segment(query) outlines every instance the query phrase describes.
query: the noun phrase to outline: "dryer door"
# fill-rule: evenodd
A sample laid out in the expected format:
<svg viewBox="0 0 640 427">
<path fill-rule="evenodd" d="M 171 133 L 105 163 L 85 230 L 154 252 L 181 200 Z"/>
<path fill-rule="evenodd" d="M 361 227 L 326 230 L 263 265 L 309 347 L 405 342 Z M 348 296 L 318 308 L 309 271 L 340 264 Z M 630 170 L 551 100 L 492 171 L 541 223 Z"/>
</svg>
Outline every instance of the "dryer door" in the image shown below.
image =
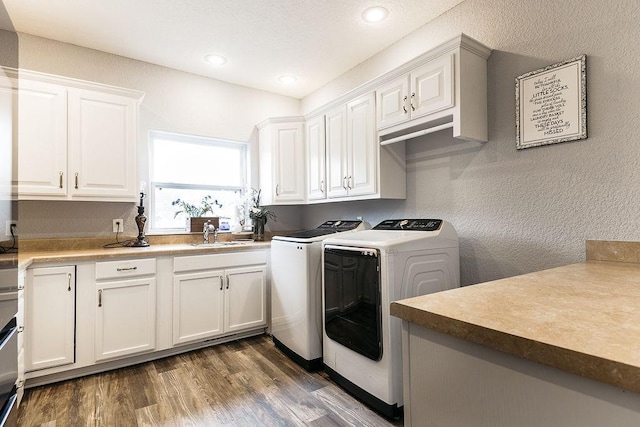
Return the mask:
<svg viewBox="0 0 640 427">
<path fill-rule="evenodd" d="M 326 335 L 331 339 L 356 352 L 376 361 L 382 359 L 382 335 L 380 273 L 379 254 L 378 250 L 367 248 L 360 248 L 326 245 L 324 251 L 324 311 L 325 317 L 324 326 Z"/>
</svg>

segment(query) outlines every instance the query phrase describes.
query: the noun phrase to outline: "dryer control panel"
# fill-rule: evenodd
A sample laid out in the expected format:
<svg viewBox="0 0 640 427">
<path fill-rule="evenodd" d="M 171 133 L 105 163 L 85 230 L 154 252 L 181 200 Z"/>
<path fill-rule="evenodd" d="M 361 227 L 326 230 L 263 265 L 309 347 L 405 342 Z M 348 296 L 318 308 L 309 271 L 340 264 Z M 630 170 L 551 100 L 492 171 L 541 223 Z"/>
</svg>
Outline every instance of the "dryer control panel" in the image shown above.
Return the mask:
<svg viewBox="0 0 640 427">
<path fill-rule="evenodd" d="M 419 231 L 438 231 L 441 227 L 444 220 L 436 219 L 391 219 L 389 220 L 384 220 L 373 228 L 375 230 Z"/>
</svg>

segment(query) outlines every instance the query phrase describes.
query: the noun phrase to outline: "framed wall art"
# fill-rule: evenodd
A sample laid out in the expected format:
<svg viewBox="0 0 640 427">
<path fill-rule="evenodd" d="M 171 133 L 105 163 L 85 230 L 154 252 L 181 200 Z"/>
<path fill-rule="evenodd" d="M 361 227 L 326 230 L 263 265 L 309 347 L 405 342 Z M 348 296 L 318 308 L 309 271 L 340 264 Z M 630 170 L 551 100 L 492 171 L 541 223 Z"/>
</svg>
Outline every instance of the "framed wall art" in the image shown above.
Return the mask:
<svg viewBox="0 0 640 427">
<path fill-rule="evenodd" d="M 516 79 L 516 148 L 521 149 L 538 146 L 578 140 L 587 138 L 586 85 L 586 55 L 582 55 L 575 58 L 520 75 Z"/>
</svg>

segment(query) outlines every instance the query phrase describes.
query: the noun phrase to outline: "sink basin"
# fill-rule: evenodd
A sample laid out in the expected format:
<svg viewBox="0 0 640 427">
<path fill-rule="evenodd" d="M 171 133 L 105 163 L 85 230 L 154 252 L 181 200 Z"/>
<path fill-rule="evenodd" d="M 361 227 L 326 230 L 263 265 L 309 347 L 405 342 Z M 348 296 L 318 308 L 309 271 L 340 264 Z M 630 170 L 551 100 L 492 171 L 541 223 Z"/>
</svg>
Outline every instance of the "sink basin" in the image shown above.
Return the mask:
<svg viewBox="0 0 640 427">
<path fill-rule="evenodd" d="M 191 246 L 196 247 L 219 247 L 236 246 L 240 246 L 248 244 L 250 242 L 230 241 L 229 242 L 201 243 L 197 243 L 191 244 Z"/>
</svg>

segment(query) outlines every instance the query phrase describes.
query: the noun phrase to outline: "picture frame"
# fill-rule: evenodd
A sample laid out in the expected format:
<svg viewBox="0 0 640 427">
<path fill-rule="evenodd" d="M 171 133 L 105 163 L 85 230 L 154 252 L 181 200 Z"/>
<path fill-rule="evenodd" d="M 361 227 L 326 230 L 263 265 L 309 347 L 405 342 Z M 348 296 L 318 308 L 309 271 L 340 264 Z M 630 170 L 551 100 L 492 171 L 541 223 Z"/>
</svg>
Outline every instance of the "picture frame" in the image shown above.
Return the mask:
<svg viewBox="0 0 640 427">
<path fill-rule="evenodd" d="M 586 54 L 524 74 L 516 77 L 515 93 L 516 97 L 516 148 L 519 150 L 527 148 L 578 140 L 587 138 L 587 123 L 586 64 Z"/>
</svg>

